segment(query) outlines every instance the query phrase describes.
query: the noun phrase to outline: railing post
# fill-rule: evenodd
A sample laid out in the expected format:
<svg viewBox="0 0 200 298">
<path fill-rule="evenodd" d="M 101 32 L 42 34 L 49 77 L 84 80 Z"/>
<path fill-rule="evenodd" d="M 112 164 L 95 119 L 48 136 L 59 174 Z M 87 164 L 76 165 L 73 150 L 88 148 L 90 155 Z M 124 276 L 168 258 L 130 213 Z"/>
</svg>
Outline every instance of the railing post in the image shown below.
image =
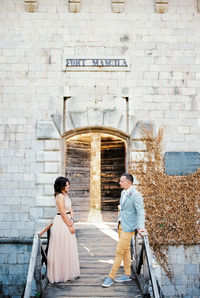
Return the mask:
<svg viewBox="0 0 200 298">
<path fill-rule="evenodd" d="M 29 298 L 31 296 L 32 284 L 32 283 L 34 272 L 36 262 L 36 258 L 38 250 L 38 243 L 39 237 L 36 233 L 34 236 L 33 243 L 32 251 L 30 260 L 28 273 L 26 285 L 25 291 L 24 298 Z"/>
<path fill-rule="evenodd" d="M 152 259 L 150 254 L 150 250 L 149 245 L 148 238 L 149 237 L 145 236 L 142 238 L 144 239 L 144 243 L 146 255 L 148 265 L 151 281 L 153 293 L 153 295 L 155 298 L 159 298 L 160 297 L 160 293 L 159 292 L 157 283 L 155 275 L 153 270 Z"/>
<path fill-rule="evenodd" d="M 139 234 L 136 231 L 135 236 L 135 243 L 134 256 L 135 262 L 133 262 L 132 268 L 133 268 L 136 278 L 145 297 L 150 297 L 150 279 L 151 281 L 152 289 L 154 298 L 158 298 L 163 297 L 162 292 L 157 281 L 156 277 L 154 273 L 151 256 L 151 253 L 148 240 L 148 236 L 146 235 L 141 235 L 141 239 Z M 141 273 L 141 268 L 143 273 L 142 275 Z"/>
<path fill-rule="evenodd" d="M 148 266 L 146 254 L 145 249 L 143 249 L 143 284 L 144 282 L 143 287 L 143 291 L 144 295 L 146 295 L 146 298 L 148 294 L 150 298 L 149 291 L 149 284 L 150 278 Z"/>
<path fill-rule="evenodd" d="M 53 221 L 51 221 L 43 230 L 36 232 L 34 236 L 32 249 L 29 266 L 27 280 L 25 288 L 24 298 L 30 298 L 31 296 L 32 286 L 32 282 L 35 276 L 36 285 L 36 289 L 38 296 L 42 297 L 45 289 L 48 283 L 47 275 L 46 273 L 43 279 L 42 277 L 42 270 L 43 260 L 47 266 L 47 261 L 46 257 L 48 248 L 48 243 L 47 244 L 46 251 L 42 246 L 42 242 L 41 238 L 43 234 L 47 232 L 47 238 L 49 243 L 50 233 L 50 229 L 53 223 Z M 41 251 L 43 248 L 43 259 Z"/>
<path fill-rule="evenodd" d="M 39 296 L 42 296 L 42 284 L 41 267 L 41 239 L 42 238 L 38 237 L 38 246 L 36 262 L 35 273 L 36 289 L 37 293 L 41 295 Z"/>
<path fill-rule="evenodd" d="M 140 260 L 140 256 L 142 248 L 142 240 L 138 233 L 136 231 L 135 234 L 135 252 L 136 268 L 140 267 L 139 266 Z"/>
</svg>

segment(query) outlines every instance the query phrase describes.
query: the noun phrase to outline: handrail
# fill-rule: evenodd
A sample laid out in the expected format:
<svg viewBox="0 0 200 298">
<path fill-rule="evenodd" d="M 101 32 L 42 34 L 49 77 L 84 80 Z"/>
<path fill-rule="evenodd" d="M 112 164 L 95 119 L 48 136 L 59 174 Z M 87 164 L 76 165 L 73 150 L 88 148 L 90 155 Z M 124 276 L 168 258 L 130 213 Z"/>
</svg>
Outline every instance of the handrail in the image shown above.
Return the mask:
<svg viewBox="0 0 200 298">
<path fill-rule="evenodd" d="M 144 237 L 143 235 L 143 240 L 146 256 L 149 272 L 150 277 L 152 286 L 153 295 L 155 298 L 159 298 L 160 296 L 158 287 L 155 275 L 153 269 L 151 257 L 150 252 L 149 244 L 148 240 L 148 236 L 146 234 Z"/>
<path fill-rule="evenodd" d="M 143 293 L 146 297 L 150 297 L 149 287 L 150 283 L 149 283 L 151 280 L 152 293 L 154 298 L 159 298 L 164 297 L 163 292 L 162 294 L 161 288 L 157 279 L 155 275 L 152 263 L 151 253 L 149 245 L 148 236 L 145 234 L 138 234 L 136 231 L 135 235 L 134 244 L 133 260 L 134 258 L 133 265 L 133 269 L 140 286 L 141 289 Z M 143 264 L 143 277 L 141 273 L 141 272 L 142 266 Z"/>
<path fill-rule="evenodd" d="M 41 230 L 35 233 L 38 234 L 41 238 L 42 235 L 50 229 L 53 224 L 53 220 L 51 221 L 50 222 L 46 227 Z"/>
<path fill-rule="evenodd" d="M 28 298 L 31 296 L 32 286 L 32 282 L 35 274 L 36 286 L 37 291 L 40 295 L 40 297 L 42 297 L 43 291 L 46 287 L 47 283 L 47 279 L 45 275 L 46 281 L 42 284 L 42 279 L 41 268 L 44 262 L 45 263 L 47 267 L 47 255 L 48 247 L 50 236 L 50 229 L 53 224 L 52 220 L 45 228 L 40 231 L 39 231 L 34 234 L 32 250 L 30 259 L 28 272 L 25 290 L 24 297 L 24 298 Z M 47 246 L 45 250 L 42 244 L 41 237 L 41 236 L 45 234 L 47 231 Z"/>
<path fill-rule="evenodd" d="M 32 282 L 35 269 L 36 264 L 36 260 L 38 248 L 39 238 L 37 234 L 35 234 L 34 237 L 33 243 L 31 256 L 29 266 L 27 279 L 25 291 L 24 297 L 27 298 L 29 298 L 31 296 Z"/>
</svg>

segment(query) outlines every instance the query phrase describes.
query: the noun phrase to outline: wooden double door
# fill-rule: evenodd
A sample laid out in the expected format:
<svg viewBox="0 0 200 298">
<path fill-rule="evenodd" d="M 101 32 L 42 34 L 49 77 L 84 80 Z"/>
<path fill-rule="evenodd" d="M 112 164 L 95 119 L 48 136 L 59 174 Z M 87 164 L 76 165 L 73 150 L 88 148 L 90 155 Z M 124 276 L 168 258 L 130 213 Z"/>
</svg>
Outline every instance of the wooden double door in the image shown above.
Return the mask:
<svg viewBox="0 0 200 298">
<path fill-rule="evenodd" d="M 91 159 L 91 145 L 92 133 L 85 134 L 81 134 L 66 140 L 66 175 L 70 181 L 70 195 L 77 220 L 82 221 L 87 221 L 90 207 Z M 101 133 L 99 138 L 100 142 L 100 151 L 100 173 L 99 177 L 100 181 L 100 194 L 101 198 L 100 207 L 101 211 L 112 211 L 116 212 L 120 197 L 121 189 L 119 185 L 119 181 L 121 174 L 125 172 L 125 163 L 126 149 L 125 142 L 121 139 L 115 136 Z"/>
</svg>

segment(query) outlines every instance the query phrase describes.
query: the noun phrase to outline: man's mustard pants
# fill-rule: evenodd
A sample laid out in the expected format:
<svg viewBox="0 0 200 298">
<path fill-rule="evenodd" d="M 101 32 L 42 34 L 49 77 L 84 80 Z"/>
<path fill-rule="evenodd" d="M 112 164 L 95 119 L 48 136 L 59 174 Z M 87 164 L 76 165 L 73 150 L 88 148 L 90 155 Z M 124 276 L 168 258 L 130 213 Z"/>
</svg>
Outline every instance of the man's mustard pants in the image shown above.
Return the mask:
<svg viewBox="0 0 200 298">
<path fill-rule="evenodd" d="M 124 232 L 122 229 L 121 225 L 120 223 L 118 229 L 119 241 L 117 245 L 115 259 L 111 270 L 108 276 L 113 279 L 114 279 L 117 272 L 122 261 L 123 259 L 124 265 L 124 274 L 128 275 L 129 277 L 131 274 L 131 259 L 130 246 L 131 238 L 133 237 L 134 233 L 135 232 Z"/>
</svg>

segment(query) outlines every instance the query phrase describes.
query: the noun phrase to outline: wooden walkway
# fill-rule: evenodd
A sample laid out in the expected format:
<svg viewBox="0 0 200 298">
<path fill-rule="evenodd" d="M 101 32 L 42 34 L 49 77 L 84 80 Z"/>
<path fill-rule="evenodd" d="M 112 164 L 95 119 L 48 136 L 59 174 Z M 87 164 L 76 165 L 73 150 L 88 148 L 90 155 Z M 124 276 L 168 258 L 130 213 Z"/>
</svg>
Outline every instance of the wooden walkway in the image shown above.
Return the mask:
<svg viewBox="0 0 200 298">
<path fill-rule="evenodd" d="M 114 259 L 117 240 L 117 235 L 116 224 L 110 223 L 104 223 L 97 225 L 86 223 L 76 223 L 76 232 L 78 243 L 79 255 L 80 259 L 81 275 L 79 279 L 65 283 L 61 283 L 53 285 L 48 285 L 44 295 L 45 298 L 62 297 L 122 297 L 131 298 L 142 297 L 142 294 L 135 279 L 126 283 L 114 283 L 110 288 L 103 288 L 101 285 L 103 280 L 110 270 Z M 120 267 L 118 273 L 119 277 L 123 272 L 123 267 Z"/>
</svg>

